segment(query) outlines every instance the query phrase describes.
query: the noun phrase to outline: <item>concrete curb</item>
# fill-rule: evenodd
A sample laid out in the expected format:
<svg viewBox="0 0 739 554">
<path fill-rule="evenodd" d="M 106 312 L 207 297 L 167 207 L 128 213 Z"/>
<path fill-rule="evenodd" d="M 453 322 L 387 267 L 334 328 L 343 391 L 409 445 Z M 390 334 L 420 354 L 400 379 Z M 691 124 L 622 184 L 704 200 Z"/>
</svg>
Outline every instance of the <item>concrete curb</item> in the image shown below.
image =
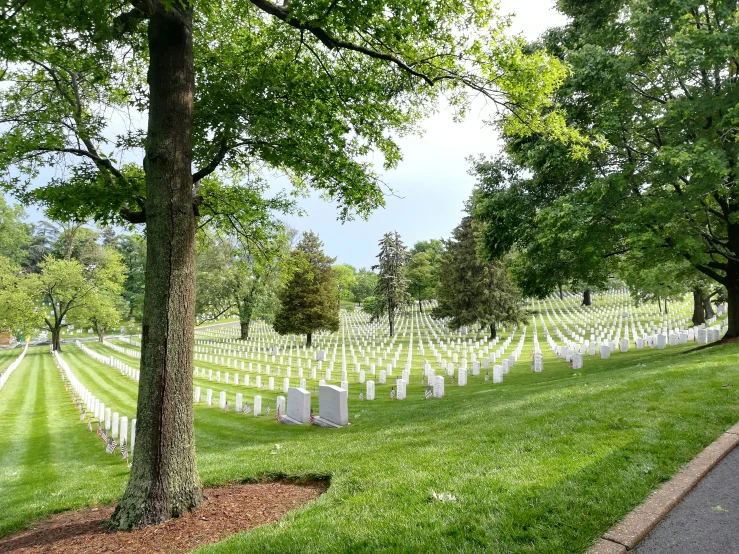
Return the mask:
<svg viewBox="0 0 739 554">
<path fill-rule="evenodd" d="M 586 554 L 623 554 L 632 549 L 691 491 L 705 475 L 739 444 L 739 423 L 737 423 L 707 447 L 685 466 L 669 481 L 660 486 L 640 505 L 632 511 L 620 522 L 614 525 Z"/>
</svg>

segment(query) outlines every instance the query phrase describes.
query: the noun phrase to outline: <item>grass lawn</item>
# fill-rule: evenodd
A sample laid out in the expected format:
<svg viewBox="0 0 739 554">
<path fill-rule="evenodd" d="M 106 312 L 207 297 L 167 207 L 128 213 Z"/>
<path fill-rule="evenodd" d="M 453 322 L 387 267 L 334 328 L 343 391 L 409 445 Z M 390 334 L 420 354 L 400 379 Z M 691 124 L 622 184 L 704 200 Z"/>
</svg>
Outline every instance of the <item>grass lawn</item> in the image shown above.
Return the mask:
<svg viewBox="0 0 739 554">
<path fill-rule="evenodd" d="M 198 404 L 195 410 L 199 473 L 206 484 L 278 478 L 331 478 L 331 488 L 321 498 L 275 523 L 200 550 L 207 553 L 408 552 L 582 553 L 601 534 L 739 418 L 739 345 L 722 346 L 683 356 L 686 347 L 628 352 L 605 360 L 585 356 L 585 369 L 574 373 L 563 361 L 555 361 L 545 344 L 545 373 L 531 374 L 526 361 L 531 339 L 530 327 L 523 357 L 499 386 L 471 376 L 467 387 L 447 386 L 444 400 L 424 400 L 418 371 L 423 358 L 414 352 L 414 376 L 405 401 L 390 401 L 390 384 L 377 386 L 377 400 L 359 402 L 360 384 L 350 383 L 349 410 L 351 426 L 338 430 L 277 424 L 272 417 L 255 418 Z M 84 428 L 45 347 L 32 349 L 0 394 L 0 534 L 7 534 L 46 513 L 101 502 L 113 502 L 123 491 L 128 473 L 119 456 L 106 456 L 100 440 Z M 63 355 L 77 376 L 107 405 L 132 418 L 135 408 L 137 384 L 68 344 Z M 237 390 L 250 402 L 255 390 L 196 379 L 196 386 L 227 391 L 230 403 Z M 97 344 L 86 344 L 135 366 L 136 361 Z M 432 500 L 432 492 L 452 494 L 454 500 L 442 502 Z M 266 406 L 276 393 L 262 392 Z"/>
</svg>

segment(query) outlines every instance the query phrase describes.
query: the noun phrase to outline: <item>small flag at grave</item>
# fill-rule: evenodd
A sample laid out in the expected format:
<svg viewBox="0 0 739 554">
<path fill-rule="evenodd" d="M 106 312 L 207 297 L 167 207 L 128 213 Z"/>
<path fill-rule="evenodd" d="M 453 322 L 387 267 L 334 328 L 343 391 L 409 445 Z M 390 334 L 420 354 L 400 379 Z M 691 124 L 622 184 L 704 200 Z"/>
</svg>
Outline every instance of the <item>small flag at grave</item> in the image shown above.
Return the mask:
<svg viewBox="0 0 739 554">
<path fill-rule="evenodd" d="M 310 423 L 312 424 L 314 421 L 314 415 L 312 407 L 311 406 L 310 413 Z"/>
<path fill-rule="evenodd" d="M 361 391 L 359 394 L 359 400 L 363 400 L 364 398 L 363 394 Z"/>
<path fill-rule="evenodd" d="M 107 444 L 106 451 L 106 453 L 111 454 L 116 450 L 117 445 L 116 441 L 111 438 Z"/>
<path fill-rule="evenodd" d="M 91 422 L 88 422 L 88 431 L 92 432 L 92 429 Z"/>
<path fill-rule="evenodd" d="M 282 420 L 281 419 L 280 410 L 278 406 L 276 413 L 276 419 L 278 422 Z"/>
<path fill-rule="evenodd" d="M 432 390 L 430 386 L 427 386 L 425 393 L 425 399 L 429 399 L 432 395 Z"/>
<path fill-rule="evenodd" d="M 251 409 L 248 403 L 245 403 L 244 405 L 243 412 L 245 415 L 250 413 L 251 411 Z"/>
<path fill-rule="evenodd" d="M 266 414 L 269 415 L 271 411 L 271 407 L 269 404 L 267 407 Z"/>
<path fill-rule="evenodd" d="M 486 372 L 485 378 L 485 382 L 489 381 L 489 372 Z"/>
<path fill-rule="evenodd" d="M 107 443 L 108 441 L 107 433 L 106 432 L 105 428 L 102 428 L 100 435 L 103 442 Z"/>
<path fill-rule="evenodd" d="M 390 393 L 390 398 L 393 399 L 395 398 L 395 391 L 394 387 L 392 387 Z"/>
<path fill-rule="evenodd" d="M 121 451 L 122 459 L 128 459 L 128 455 L 129 456 L 125 438 L 124 437 L 121 446 Z"/>
<path fill-rule="evenodd" d="M 224 407 L 224 411 L 227 412 L 228 412 L 228 403 L 226 400 Z"/>
<path fill-rule="evenodd" d="M 101 427 L 100 424 L 98 424 L 97 433 L 98 436 L 102 436 L 102 432 L 103 432 Z"/>
</svg>

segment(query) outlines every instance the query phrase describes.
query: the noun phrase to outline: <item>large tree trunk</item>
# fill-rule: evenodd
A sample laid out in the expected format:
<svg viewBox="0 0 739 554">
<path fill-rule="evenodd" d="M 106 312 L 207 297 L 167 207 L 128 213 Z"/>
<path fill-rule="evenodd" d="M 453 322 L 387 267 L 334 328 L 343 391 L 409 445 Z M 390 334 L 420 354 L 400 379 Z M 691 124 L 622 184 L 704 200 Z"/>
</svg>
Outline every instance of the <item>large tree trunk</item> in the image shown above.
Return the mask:
<svg viewBox="0 0 739 554">
<path fill-rule="evenodd" d="M 240 336 L 241 340 L 246 340 L 249 338 L 249 334 L 250 322 L 249 320 L 245 321 L 241 321 L 240 324 Z"/>
<path fill-rule="evenodd" d="M 306 341 L 306 345 L 307 347 L 311 347 L 312 345 L 312 333 L 308 332 L 310 333 L 307 333 Z"/>
<path fill-rule="evenodd" d="M 662 306 L 660 297 L 656 297 L 658 303 L 659 313 L 662 313 Z"/>
<path fill-rule="evenodd" d="M 239 304 L 240 332 L 240 338 L 243 340 L 247 340 L 249 336 L 250 323 L 253 313 L 253 305 L 250 301 L 249 297 L 242 300 Z"/>
<path fill-rule="evenodd" d="M 582 304 L 584 306 L 590 306 L 591 304 L 591 293 L 590 289 L 585 289 L 583 293 L 583 297 Z"/>
<path fill-rule="evenodd" d="M 670 313 L 668 311 L 668 300 L 666 297 L 664 300 L 664 313 L 666 314 Z"/>
<path fill-rule="evenodd" d="M 420 297 L 419 296 L 418 302 L 419 308 L 419 312 L 422 313 L 423 313 L 422 304 Z"/>
<path fill-rule="evenodd" d="M 563 300 L 563 293 L 562 284 L 560 283 L 558 283 L 558 287 L 559 297 L 560 300 Z"/>
<path fill-rule="evenodd" d="M 52 337 L 52 349 L 55 351 L 61 352 L 60 334 L 61 330 L 59 327 L 51 329 Z"/>
<path fill-rule="evenodd" d="M 198 507 L 204 498 L 196 466 L 192 393 L 195 287 L 194 257 L 195 221 L 193 208 L 191 155 L 194 85 L 192 30 L 192 12 L 175 1 L 167 11 L 161 2 L 155 2 L 156 10 L 149 20 L 148 32 L 150 64 L 148 76 L 150 98 L 145 160 L 147 261 L 145 272 L 145 296 L 142 335 L 141 371 L 137 407 L 136 450 L 128 486 L 112 518 L 112 523 L 116 528 L 126 529 L 159 523 Z"/>
<path fill-rule="evenodd" d="M 712 306 L 711 299 L 713 295 L 708 295 L 703 300 L 703 304 L 705 312 L 705 320 L 715 317 L 715 313 Z"/>
<path fill-rule="evenodd" d="M 728 305 L 727 322 L 728 328 L 724 338 L 734 338 L 739 336 L 739 283 L 734 279 L 734 284 L 726 287 L 727 291 L 727 301 Z"/>
<path fill-rule="evenodd" d="M 388 309 L 389 331 L 390 337 L 394 337 L 394 310 L 391 310 L 389 306 Z"/>
<path fill-rule="evenodd" d="M 693 310 L 692 322 L 694 326 L 697 326 L 705 323 L 704 311 L 703 302 L 703 291 L 697 288 L 693 290 L 694 309 Z"/>
<path fill-rule="evenodd" d="M 497 335 L 496 327 L 494 323 L 490 325 L 490 339 L 495 339 Z"/>
</svg>

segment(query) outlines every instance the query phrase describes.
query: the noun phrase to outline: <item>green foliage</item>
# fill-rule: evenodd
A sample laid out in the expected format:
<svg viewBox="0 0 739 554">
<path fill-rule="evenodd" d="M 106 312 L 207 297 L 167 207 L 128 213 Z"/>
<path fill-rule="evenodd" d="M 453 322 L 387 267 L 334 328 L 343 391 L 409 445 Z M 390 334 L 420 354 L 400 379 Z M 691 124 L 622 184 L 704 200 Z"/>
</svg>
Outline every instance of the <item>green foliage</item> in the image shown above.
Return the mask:
<svg viewBox="0 0 739 554">
<path fill-rule="evenodd" d="M 136 233 L 118 235 L 115 239 L 115 246 L 121 255 L 126 268 L 126 277 L 123 287 L 122 295 L 128 306 L 128 317 L 133 316 L 140 320 L 143 315 L 146 255 L 146 238 Z"/>
<path fill-rule="evenodd" d="M 396 0 L 375 0 L 361 5 L 294 2 L 281 6 L 267 1 L 196 4 L 193 16 L 196 89 L 193 129 L 193 164 L 208 173 L 219 166 L 258 173 L 263 166 L 285 172 L 297 188 L 314 187 L 338 203 L 342 219 L 356 212 L 365 215 L 385 202 L 377 175 L 364 159 L 371 150 L 381 152 L 387 168 L 395 166 L 402 156 L 393 137 L 412 132 L 442 94 L 463 114 L 471 96 L 481 94 L 513 115 L 496 120 L 510 133 L 538 131 L 570 141 L 574 136 L 555 112 L 542 113 L 567 72 L 562 63 L 541 51 L 527 52 L 522 41 L 504 34 L 508 22 L 496 15 L 496 4 L 487 1 L 407 3 Z M 140 159 L 145 137 L 137 116 L 124 133 L 112 130 L 108 109 L 116 109 L 118 117 L 148 109 L 146 11 L 108 0 L 90 6 L 80 0 L 52 6 L 35 2 L 24 3 L 0 35 L 0 55 L 10 62 L 0 97 L 0 118 L 8 123 L 2 133 L 4 147 L 0 154 L 0 170 L 10 176 L 3 185 L 25 201 L 42 203 L 53 218 L 112 222 L 146 206 L 143 166 L 121 160 Z M 238 217 L 240 207 L 248 207 L 253 195 L 246 189 L 208 191 L 204 181 L 199 213 L 213 218 Z M 44 181 L 38 178 L 43 167 L 62 166 L 68 170 Z M 55 33 L 39 33 L 39 28 L 55 29 Z"/>
<path fill-rule="evenodd" d="M 19 205 L 9 205 L 6 201 L 4 197 L 0 196 L 0 256 L 3 256 L 16 263 L 21 263 L 26 261 L 26 253 L 31 241 L 31 232 L 32 226 L 24 221 L 26 216 L 24 209 Z"/>
<path fill-rule="evenodd" d="M 370 296 L 374 293 L 377 283 L 377 274 L 366 268 L 361 268 L 355 275 L 355 283 L 350 289 L 353 295 L 353 300 L 361 305 L 364 301 L 364 299 Z"/>
<path fill-rule="evenodd" d="M 485 242 L 492 255 L 513 248 L 529 259 L 522 265 L 532 267 L 550 252 L 565 253 L 564 262 L 585 282 L 591 281 L 591 269 L 603 264 L 604 257 L 631 252 L 646 259 L 646 267 L 665 260 L 678 265 L 687 260 L 694 268 L 727 288 L 729 299 L 729 336 L 739 335 L 739 191 L 737 187 L 739 147 L 736 131 L 738 121 L 736 44 L 739 37 L 735 2 L 664 2 L 652 0 L 637 3 L 559 2 L 559 6 L 570 19 L 567 26 L 549 31 L 542 45 L 569 63 L 571 71 L 556 95 L 570 125 L 589 130 L 594 141 L 603 147 L 590 149 L 586 156 L 572 157 L 562 145 L 545 137 L 508 138 L 503 164 L 515 169 L 501 172 L 503 187 L 487 194 L 483 217 L 490 225 Z M 549 275 L 554 263 L 540 267 L 542 275 Z"/>
<path fill-rule="evenodd" d="M 334 272 L 331 265 L 336 260 L 325 255 L 322 249 L 322 244 L 317 235 L 309 231 L 304 234 L 301 240 L 291 254 L 294 273 L 279 295 L 281 305 L 275 316 L 273 324 L 275 331 L 281 334 L 306 334 L 310 345 L 311 333 L 320 330 L 338 331 L 339 326 L 339 309 L 335 294 Z"/>
<path fill-rule="evenodd" d="M 67 321 L 86 321 L 93 317 L 94 310 L 101 307 L 111 295 L 120 294 L 125 278 L 125 268 L 120 254 L 109 246 L 101 249 L 98 263 L 84 267 L 78 260 L 59 260 L 48 257 L 39 265 L 42 272 L 38 275 L 29 275 L 28 279 L 32 280 L 37 301 L 46 301 L 51 305 L 45 308 L 45 322 L 53 336 L 54 348 L 58 349 L 58 335 L 62 327 L 68 325 Z"/>
<path fill-rule="evenodd" d="M 378 277 L 374 295 L 376 299 L 374 306 L 374 317 L 378 318 L 384 315 L 388 316 L 390 336 L 394 336 L 394 319 L 396 313 L 409 298 L 408 289 L 408 280 L 406 276 L 406 266 L 408 254 L 398 232 L 391 232 L 385 234 L 379 242 L 380 251 L 377 257 L 379 263 L 371 268 L 378 270 Z"/>
<path fill-rule="evenodd" d="M 348 264 L 338 264 L 333 267 L 335 275 L 334 279 L 336 284 L 339 299 L 344 300 L 351 301 L 353 298 L 352 288 L 356 287 L 356 269 L 352 266 Z"/>
<path fill-rule="evenodd" d="M 363 311 L 373 316 L 376 312 L 376 307 L 377 301 L 376 297 L 372 296 L 366 296 L 362 301 L 362 307 Z"/>
<path fill-rule="evenodd" d="M 34 281 L 27 276 L 19 266 L 4 256 L 0 256 L 0 330 L 7 330 L 24 334 L 43 325 L 43 318 L 39 310 L 39 303 L 35 296 Z"/>
<path fill-rule="evenodd" d="M 232 313 L 238 314 L 242 327 L 242 339 L 248 338 L 248 326 L 251 320 L 259 318 L 271 321 L 278 307 L 277 294 L 290 274 L 289 244 L 293 232 L 275 221 L 270 221 L 260 232 L 260 242 L 252 241 L 248 243 L 233 235 L 204 234 L 196 259 L 197 275 L 196 313 L 200 322 L 210 321 Z"/>
<path fill-rule="evenodd" d="M 439 285 L 437 297 L 438 303 L 432 313 L 435 318 L 449 318 L 449 326 L 455 330 L 463 326 L 478 324 L 488 326 L 494 335 L 496 325 L 508 323 L 520 323 L 523 319 L 522 302 L 518 291 L 509 280 L 505 267 L 499 262 L 489 262 L 481 260 L 477 254 L 478 247 L 474 222 L 470 215 L 464 217 L 461 223 L 453 230 L 451 239 L 445 242 L 446 249 L 441 258 L 439 266 Z"/>
</svg>

